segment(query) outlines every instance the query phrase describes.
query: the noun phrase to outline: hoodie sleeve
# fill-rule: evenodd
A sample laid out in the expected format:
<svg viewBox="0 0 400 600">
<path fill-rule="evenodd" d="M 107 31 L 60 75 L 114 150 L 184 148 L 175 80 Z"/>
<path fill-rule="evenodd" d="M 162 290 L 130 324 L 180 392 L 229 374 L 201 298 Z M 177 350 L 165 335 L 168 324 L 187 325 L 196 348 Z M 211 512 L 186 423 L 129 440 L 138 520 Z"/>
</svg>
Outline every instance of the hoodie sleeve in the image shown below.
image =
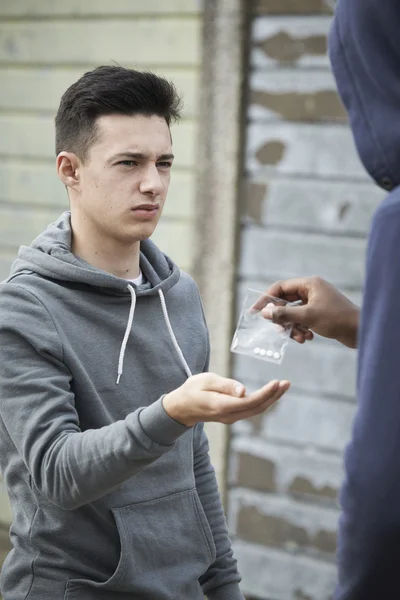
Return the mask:
<svg viewBox="0 0 400 600">
<path fill-rule="evenodd" d="M 194 438 L 194 471 L 197 491 L 212 531 L 216 550 L 216 559 L 209 569 L 200 579 L 203 590 L 209 600 L 244 600 L 238 584 L 241 579 L 237 569 L 237 563 L 234 559 L 223 510 L 218 490 L 217 482 L 214 470 L 210 462 L 208 440 L 202 423 L 196 426 Z"/>
<path fill-rule="evenodd" d="M 400 364 L 399 355 L 400 333 L 399 317 L 400 311 L 400 199 L 398 192 L 394 192 L 390 198 L 379 208 L 373 222 L 368 249 L 366 282 L 360 332 L 358 384 L 358 406 L 351 443 L 348 447 L 345 460 L 346 476 L 341 495 L 342 513 L 340 524 L 338 553 L 339 573 L 339 584 L 335 600 L 371 600 L 400 597 L 399 563 L 400 559 Z"/>
<path fill-rule="evenodd" d="M 18 285 L 7 283 L 1 287 L 0 296 L 0 417 L 19 455 L 25 464 L 36 487 L 46 498 L 63 509 L 71 510 L 98 499 L 173 448 L 176 440 L 189 429 L 170 418 L 164 410 L 161 398 L 149 406 L 135 411 L 122 420 L 97 430 L 81 431 L 72 390 L 72 376 L 63 362 L 63 350 L 52 318 L 40 301 L 30 292 Z"/>
</svg>

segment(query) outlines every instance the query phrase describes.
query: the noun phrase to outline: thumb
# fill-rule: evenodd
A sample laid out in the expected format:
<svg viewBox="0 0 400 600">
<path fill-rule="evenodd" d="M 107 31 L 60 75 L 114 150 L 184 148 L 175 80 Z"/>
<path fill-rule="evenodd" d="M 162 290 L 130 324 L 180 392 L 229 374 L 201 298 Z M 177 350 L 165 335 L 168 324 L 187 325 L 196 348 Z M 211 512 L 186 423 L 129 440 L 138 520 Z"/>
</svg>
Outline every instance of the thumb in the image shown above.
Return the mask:
<svg viewBox="0 0 400 600">
<path fill-rule="evenodd" d="M 244 396 L 246 391 L 244 386 L 239 382 L 235 380 L 223 377 L 217 374 L 209 373 L 206 380 L 204 381 L 204 385 L 203 387 L 204 391 L 211 391 L 220 393 L 232 396 L 240 397 Z"/>
<path fill-rule="evenodd" d="M 282 325 L 289 324 L 287 323 L 302 325 L 308 328 L 307 309 L 307 305 L 297 306 L 283 305 L 285 306 L 277 306 L 269 305 L 262 310 L 262 316 L 267 319 L 271 320 L 275 323 Z"/>
</svg>

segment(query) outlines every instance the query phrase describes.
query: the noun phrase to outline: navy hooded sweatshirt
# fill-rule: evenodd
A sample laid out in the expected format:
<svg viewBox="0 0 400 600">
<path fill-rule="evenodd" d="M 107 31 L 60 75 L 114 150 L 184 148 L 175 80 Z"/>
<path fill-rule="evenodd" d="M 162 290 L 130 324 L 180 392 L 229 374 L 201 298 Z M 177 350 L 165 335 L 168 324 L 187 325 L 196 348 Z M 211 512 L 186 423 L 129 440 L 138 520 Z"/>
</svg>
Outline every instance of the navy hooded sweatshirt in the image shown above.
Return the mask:
<svg viewBox="0 0 400 600">
<path fill-rule="evenodd" d="M 345 465 L 346 475 L 341 495 L 342 514 L 340 524 L 338 551 L 339 579 L 335 600 L 387 600 L 400 598 L 400 327 L 399 319 L 400 297 L 400 8 L 400 0 L 339 0 L 330 36 L 330 58 L 340 94 L 349 114 L 350 122 L 359 155 L 365 167 L 377 184 L 389 191 L 388 196 L 375 212 L 369 237 L 366 276 L 359 340 L 358 405 L 351 442 L 346 451 Z"/>
</svg>

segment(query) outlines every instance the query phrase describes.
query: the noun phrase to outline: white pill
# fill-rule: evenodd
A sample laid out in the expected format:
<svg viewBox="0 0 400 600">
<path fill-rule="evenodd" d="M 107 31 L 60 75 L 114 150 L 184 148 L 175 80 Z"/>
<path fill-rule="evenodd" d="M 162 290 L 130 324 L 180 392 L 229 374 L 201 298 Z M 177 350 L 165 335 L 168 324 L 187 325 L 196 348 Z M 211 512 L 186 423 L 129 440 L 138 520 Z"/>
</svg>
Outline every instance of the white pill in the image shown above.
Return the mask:
<svg viewBox="0 0 400 600">
<path fill-rule="evenodd" d="M 273 356 L 273 352 L 270 350 L 268 350 L 266 354 L 267 354 L 268 357 L 272 357 Z"/>
<path fill-rule="evenodd" d="M 281 354 L 279 352 L 275 352 L 273 355 L 273 358 L 277 360 L 281 358 Z"/>
<path fill-rule="evenodd" d="M 266 350 L 264 349 L 260 349 L 260 354 L 261 356 L 265 356 L 266 354 Z"/>
<path fill-rule="evenodd" d="M 256 354 L 256 355 L 260 354 L 260 349 L 261 348 L 258 347 L 254 348 L 254 354 Z"/>
</svg>

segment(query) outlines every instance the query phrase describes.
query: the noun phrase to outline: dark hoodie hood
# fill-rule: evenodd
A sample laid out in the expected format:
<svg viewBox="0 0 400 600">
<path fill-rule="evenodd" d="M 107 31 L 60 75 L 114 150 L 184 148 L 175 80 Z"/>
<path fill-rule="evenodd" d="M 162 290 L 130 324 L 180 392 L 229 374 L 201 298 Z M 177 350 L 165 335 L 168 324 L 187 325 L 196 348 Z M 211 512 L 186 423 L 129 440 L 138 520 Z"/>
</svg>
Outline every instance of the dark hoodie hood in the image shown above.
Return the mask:
<svg viewBox="0 0 400 600">
<path fill-rule="evenodd" d="M 400 45 L 399 41 L 400 23 L 400 2 L 389 2 L 374 0 L 338 0 L 336 12 L 330 34 L 329 45 L 330 58 L 339 93 L 348 112 L 351 126 L 357 149 L 364 166 L 376 183 L 388 191 L 400 185 Z"/>
<path fill-rule="evenodd" d="M 68 282 L 81 283 L 102 288 L 103 291 L 107 290 L 111 293 L 129 293 L 126 280 L 112 275 L 94 267 L 72 254 L 71 249 L 71 235 L 70 212 L 65 212 L 28 246 L 21 246 L 18 256 L 11 269 L 10 278 L 21 272 L 33 272 L 50 279 Z M 177 266 L 148 239 L 141 243 L 140 267 L 149 285 L 137 288 L 136 295 L 149 295 L 156 294 L 159 289 L 166 291 L 176 284 L 180 277 L 180 272 Z"/>
</svg>

